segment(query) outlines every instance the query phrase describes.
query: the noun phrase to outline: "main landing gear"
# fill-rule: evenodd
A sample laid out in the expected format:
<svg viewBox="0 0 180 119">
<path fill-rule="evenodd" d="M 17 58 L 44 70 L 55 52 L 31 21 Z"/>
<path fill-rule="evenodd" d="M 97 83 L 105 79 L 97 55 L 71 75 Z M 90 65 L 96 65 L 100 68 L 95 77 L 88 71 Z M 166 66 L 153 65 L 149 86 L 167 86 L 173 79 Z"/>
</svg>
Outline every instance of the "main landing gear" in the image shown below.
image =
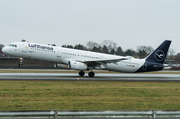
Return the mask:
<svg viewBox="0 0 180 119">
<path fill-rule="evenodd" d="M 79 74 L 80 76 L 84 76 L 85 72 L 84 71 L 80 71 Z"/>
<path fill-rule="evenodd" d="M 88 73 L 89 77 L 94 77 L 95 75 L 95 73 L 91 71 L 91 72 Z M 85 72 L 84 71 L 80 71 L 79 74 L 80 76 L 84 76 L 85 74 Z"/>
<path fill-rule="evenodd" d="M 88 73 L 89 77 L 94 77 L 95 73 L 91 71 L 91 72 Z"/>
</svg>

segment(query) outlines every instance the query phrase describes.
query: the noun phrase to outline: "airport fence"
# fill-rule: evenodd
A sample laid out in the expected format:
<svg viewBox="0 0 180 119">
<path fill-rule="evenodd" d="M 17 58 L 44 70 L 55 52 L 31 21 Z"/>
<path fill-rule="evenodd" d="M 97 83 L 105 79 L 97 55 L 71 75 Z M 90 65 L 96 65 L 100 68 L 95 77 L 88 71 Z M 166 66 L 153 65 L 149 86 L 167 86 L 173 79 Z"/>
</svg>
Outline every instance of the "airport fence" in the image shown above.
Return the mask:
<svg viewBox="0 0 180 119">
<path fill-rule="evenodd" d="M 60 111 L 57 110 L 53 111 L 16 111 L 12 112 L 8 111 L 1 111 L 0 114 L 0 118 L 16 117 L 31 118 L 40 118 L 38 117 L 45 118 L 54 118 L 73 117 L 79 118 L 80 117 L 115 117 L 119 118 L 130 117 L 146 117 L 156 119 L 156 117 L 180 117 L 180 111 L 166 111 L 158 110 L 140 111 Z"/>
</svg>

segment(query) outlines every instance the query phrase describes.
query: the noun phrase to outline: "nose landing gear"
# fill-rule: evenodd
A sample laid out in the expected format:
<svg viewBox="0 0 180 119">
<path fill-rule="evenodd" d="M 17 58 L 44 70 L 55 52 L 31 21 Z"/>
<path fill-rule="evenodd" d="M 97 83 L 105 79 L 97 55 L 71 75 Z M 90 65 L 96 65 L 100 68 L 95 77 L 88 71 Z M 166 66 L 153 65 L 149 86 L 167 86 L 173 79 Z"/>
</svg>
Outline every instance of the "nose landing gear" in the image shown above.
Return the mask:
<svg viewBox="0 0 180 119">
<path fill-rule="evenodd" d="M 20 62 L 18 66 L 20 68 L 22 68 L 22 64 L 24 59 L 22 58 L 20 58 Z"/>
</svg>

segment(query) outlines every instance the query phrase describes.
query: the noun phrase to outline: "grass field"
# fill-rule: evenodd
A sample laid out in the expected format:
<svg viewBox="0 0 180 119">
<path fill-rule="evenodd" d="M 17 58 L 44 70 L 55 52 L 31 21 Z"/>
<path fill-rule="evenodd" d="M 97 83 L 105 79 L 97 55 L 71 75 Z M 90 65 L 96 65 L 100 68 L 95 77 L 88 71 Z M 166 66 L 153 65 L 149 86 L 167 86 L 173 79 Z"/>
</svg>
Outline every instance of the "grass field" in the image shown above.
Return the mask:
<svg viewBox="0 0 180 119">
<path fill-rule="evenodd" d="M 0 80 L 0 110 L 148 110 L 152 109 L 175 110 L 180 110 L 180 82 L 142 82 L 136 81 L 132 82 L 118 81 L 28 81 L 22 81 L 18 80 L 14 81 L 8 80 L 10 81 Z"/>
</svg>

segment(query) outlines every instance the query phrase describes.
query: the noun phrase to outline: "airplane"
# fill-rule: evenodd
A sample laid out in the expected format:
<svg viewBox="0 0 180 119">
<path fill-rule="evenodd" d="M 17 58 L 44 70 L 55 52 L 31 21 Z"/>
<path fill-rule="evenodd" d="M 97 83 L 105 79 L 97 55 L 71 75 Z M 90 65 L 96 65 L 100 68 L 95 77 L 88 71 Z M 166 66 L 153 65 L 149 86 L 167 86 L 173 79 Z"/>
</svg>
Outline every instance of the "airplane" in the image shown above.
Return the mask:
<svg viewBox="0 0 180 119">
<path fill-rule="evenodd" d="M 80 76 L 84 76 L 86 70 L 91 71 L 88 73 L 89 77 L 94 77 L 95 75 L 96 74 L 92 71 L 95 69 L 112 71 L 128 73 L 135 73 L 142 72 L 157 71 L 161 70 L 166 66 L 164 63 L 168 50 L 170 46 L 171 42 L 170 40 L 165 40 L 160 46 L 145 58 L 141 59 L 133 58 L 135 57 L 125 56 L 120 56 L 94 52 L 72 49 L 60 47 L 46 45 L 35 43 L 28 42 L 24 41 L 20 42 L 16 42 L 12 43 L 8 46 L 3 47 L 2 52 L 8 55 L 19 57 L 21 57 L 21 61 L 20 62 L 19 67 L 22 67 L 22 59 L 25 58 L 44 61 L 52 62 L 55 64 L 55 68 L 56 67 L 68 69 L 78 70 Z"/>
</svg>

